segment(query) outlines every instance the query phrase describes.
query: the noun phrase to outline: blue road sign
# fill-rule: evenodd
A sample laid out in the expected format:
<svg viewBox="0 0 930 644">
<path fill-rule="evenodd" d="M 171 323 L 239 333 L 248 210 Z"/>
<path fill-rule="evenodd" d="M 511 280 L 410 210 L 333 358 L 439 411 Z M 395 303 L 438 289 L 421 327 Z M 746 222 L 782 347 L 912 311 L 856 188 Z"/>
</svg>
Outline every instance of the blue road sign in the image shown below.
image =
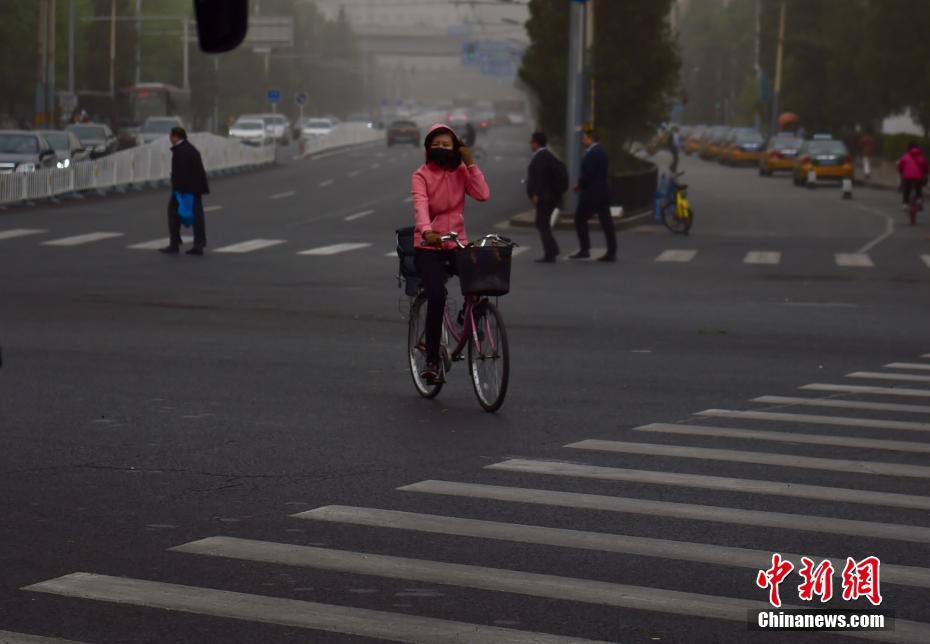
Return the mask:
<svg viewBox="0 0 930 644">
<path fill-rule="evenodd" d="M 280 90 L 276 89 L 268 89 L 266 95 L 267 99 L 269 103 L 275 104 L 280 102 L 281 98 L 281 94 Z"/>
</svg>

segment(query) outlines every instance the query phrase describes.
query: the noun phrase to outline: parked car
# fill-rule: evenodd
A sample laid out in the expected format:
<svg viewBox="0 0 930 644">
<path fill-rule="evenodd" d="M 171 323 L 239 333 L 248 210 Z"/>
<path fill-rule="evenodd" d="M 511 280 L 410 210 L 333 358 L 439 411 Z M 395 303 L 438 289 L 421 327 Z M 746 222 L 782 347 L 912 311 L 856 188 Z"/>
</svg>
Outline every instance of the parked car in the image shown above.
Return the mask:
<svg viewBox="0 0 930 644">
<path fill-rule="evenodd" d="M 845 144 L 841 141 L 830 138 L 826 135 L 817 135 L 813 140 L 805 141 L 800 149 L 793 170 L 794 185 L 803 186 L 807 184 L 809 171 L 813 170 L 817 180 L 826 179 L 852 179 L 854 170 L 851 156 Z"/>
<path fill-rule="evenodd" d="M 93 159 L 102 157 L 117 151 L 118 147 L 118 142 L 116 137 L 108 125 L 92 123 L 69 124 L 66 129 L 76 135 L 83 145 L 90 153 L 90 157 Z"/>
<path fill-rule="evenodd" d="M 692 155 L 700 152 L 704 137 L 707 135 L 708 129 L 706 126 L 695 126 L 687 137 L 682 136 L 685 140 L 683 147 L 683 150 L 686 155 Z"/>
<path fill-rule="evenodd" d="M 700 158 L 707 160 L 713 160 L 718 158 L 722 148 L 722 144 L 730 129 L 725 126 L 713 126 L 706 134 L 703 138 L 699 154 Z"/>
<path fill-rule="evenodd" d="M 51 145 L 55 152 L 57 161 L 57 168 L 67 168 L 78 162 L 90 159 L 90 152 L 86 150 L 77 137 L 73 132 L 62 130 L 43 130 L 41 133 L 47 142 Z"/>
<path fill-rule="evenodd" d="M 257 117 L 240 117 L 229 129 L 229 138 L 241 141 L 242 143 L 254 145 L 265 145 L 271 142 L 271 135 L 268 130 L 266 121 Z"/>
<path fill-rule="evenodd" d="M 791 133 L 786 134 L 779 134 L 771 138 L 766 149 L 759 162 L 759 175 L 764 176 L 770 176 L 777 171 L 793 171 L 796 158 L 804 142 L 805 141 Z"/>
<path fill-rule="evenodd" d="M 6 174 L 28 172 L 55 167 L 57 159 L 54 149 L 41 133 L 32 131 L 10 130 L 2 130 L 0 134 L 0 174 Z"/>
<path fill-rule="evenodd" d="M 271 137 L 279 143 L 283 145 L 289 144 L 291 137 L 291 126 L 289 120 L 285 115 L 277 113 L 264 113 L 255 116 L 264 119 L 271 132 Z"/>
<path fill-rule="evenodd" d="M 334 125 L 331 119 L 325 118 L 310 118 L 305 121 L 301 129 L 301 136 L 304 138 L 316 138 L 325 136 L 331 133 Z"/>
<path fill-rule="evenodd" d="M 420 144 L 420 133 L 419 128 L 415 122 L 408 120 L 396 120 L 390 124 L 387 130 L 387 145 L 392 146 L 396 143 L 409 143 L 418 148 Z"/>
<path fill-rule="evenodd" d="M 137 145 L 143 145 L 168 136 L 174 127 L 184 127 L 182 120 L 178 117 L 149 117 L 143 124 L 136 138 Z"/>
<path fill-rule="evenodd" d="M 765 140 L 761 133 L 751 128 L 737 128 L 732 131 L 722 156 L 722 162 L 731 165 L 736 165 L 748 163 L 753 165 L 757 164 L 763 155 Z"/>
</svg>

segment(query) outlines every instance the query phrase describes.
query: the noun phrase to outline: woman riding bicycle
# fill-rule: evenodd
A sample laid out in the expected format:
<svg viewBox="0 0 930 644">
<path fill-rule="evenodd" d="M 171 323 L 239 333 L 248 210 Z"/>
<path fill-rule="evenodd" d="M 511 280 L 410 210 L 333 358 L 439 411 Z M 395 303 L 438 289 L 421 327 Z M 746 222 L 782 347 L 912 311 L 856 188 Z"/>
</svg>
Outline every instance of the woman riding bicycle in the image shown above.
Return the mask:
<svg viewBox="0 0 930 644">
<path fill-rule="evenodd" d="M 920 203 L 922 197 L 922 189 L 928 177 L 928 163 L 917 143 L 910 142 L 906 153 L 900 157 L 897 163 L 897 169 L 901 179 L 904 209 L 908 211 L 912 192 Z"/>
<path fill-rule="evenodd" d="M 454 231 L 461 242 L 467 244 L 463 213 L 466 194 L 478 201 L 486 201 L 491 195 L 483 173 L 474 162 L 470 149 L 464 145 L 452 129 L 444 124 L 435 124 L 425 138 L 426 162 L 415 171 L 412 177 L 412 192 L 415 217 L 415 264 L 427 297 L 427 310 L 425 335 L 427 364 L 420 376 L 429 383 L 441 378 L 440 347 L 446 295 L 445 282 L 454 265 L 453 259 L 456 243 L 452 241 L 443 242 L 440 237 Z"/>
</svg>

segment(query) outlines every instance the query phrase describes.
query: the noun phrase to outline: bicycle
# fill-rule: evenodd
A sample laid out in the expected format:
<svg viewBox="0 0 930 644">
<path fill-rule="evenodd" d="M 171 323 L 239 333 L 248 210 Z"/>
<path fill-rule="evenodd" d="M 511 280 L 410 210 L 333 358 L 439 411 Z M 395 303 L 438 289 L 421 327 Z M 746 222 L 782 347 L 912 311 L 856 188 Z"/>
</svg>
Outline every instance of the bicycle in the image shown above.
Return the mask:
<svg viewBox="0 0 930 644">
<path fill-rule="evenodd" d="M 461 252 L 474 248 L 496 249 L 506 263 L 506 276 L 500 276 L 506 284 L 500 282 L 489 292 L 466 292 L 466 277 L 459 271 L 464 297 L 462 309 L 454 316 L 452 301 L 447 297 L 443 318 L 443 329 L 440 349 L 441 357 L 441 375 L 436 381 L 428 382 L 420 376 L 427 363 L 425 335 L 427 298 L 423 288 L 417 288 L 416 295 L 411 297 L 408 320 L 408 363 L 417 394 L 427 399 L 436 398 L 446 381 L 445 376 L 456 362 L 467 360 L 474 391 L 481 407 L 488 412 L 496 412 L 503 404 L 509 381 L 509 347 L 504 321 L 496 305 L 489 298 L 509 291 L 509 263 L 511 250 L 516 244 L 507 238 L 495 234 L 487 235 L 474 244 L 466 246 L 460 242 L 455 232 L 442 236 L 442 241 L 454 241 Z M 410 250 L 401 243 L 402 228 L 398 233 L 398 250 L 402 268 L 398 280 L 408 280 L 413 276 L 404 274 L 403 266 L 404 254 Z M 464 266 L 465 262 L 457 259 L 456 266 Z"/>
<path fill-rule="evenodd" d="M 678 182 L 678 178 L 684 175 L 684 172 L 677 172 L 670 176 L 662 175 L 659 190 L 656 195 L 655 212 L 656 219 L 660 219 L 672 233 L 687 235 L 693 225 L 694 213 L 687 198 L 687 185 Z"/>
<path fill-rule="evenodd" d="M 909 190 L 910 194 L 907 206 L 911 226 L 916 225 L 916 221 L 917 213 L 923 209 L 922 185 L 915 182 L 911 184 L 905 183 L 902 179 L 901 190 L 905 192 Z"/>
</svg>

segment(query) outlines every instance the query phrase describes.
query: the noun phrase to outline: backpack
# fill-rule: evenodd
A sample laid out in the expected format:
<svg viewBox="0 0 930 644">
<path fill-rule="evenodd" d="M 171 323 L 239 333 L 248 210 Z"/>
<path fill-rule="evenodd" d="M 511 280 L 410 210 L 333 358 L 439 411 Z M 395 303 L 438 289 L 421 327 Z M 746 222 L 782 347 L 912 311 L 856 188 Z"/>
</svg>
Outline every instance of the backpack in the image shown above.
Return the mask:
<svg viewBox="0 0 930 644">
<path fill-rule="evenodd" d="M 556 194 L 560 196 L 568 191 L 570 182 L 568 170 L 565 163 L 553 155 L 553 187 Z"/>
</svg>

